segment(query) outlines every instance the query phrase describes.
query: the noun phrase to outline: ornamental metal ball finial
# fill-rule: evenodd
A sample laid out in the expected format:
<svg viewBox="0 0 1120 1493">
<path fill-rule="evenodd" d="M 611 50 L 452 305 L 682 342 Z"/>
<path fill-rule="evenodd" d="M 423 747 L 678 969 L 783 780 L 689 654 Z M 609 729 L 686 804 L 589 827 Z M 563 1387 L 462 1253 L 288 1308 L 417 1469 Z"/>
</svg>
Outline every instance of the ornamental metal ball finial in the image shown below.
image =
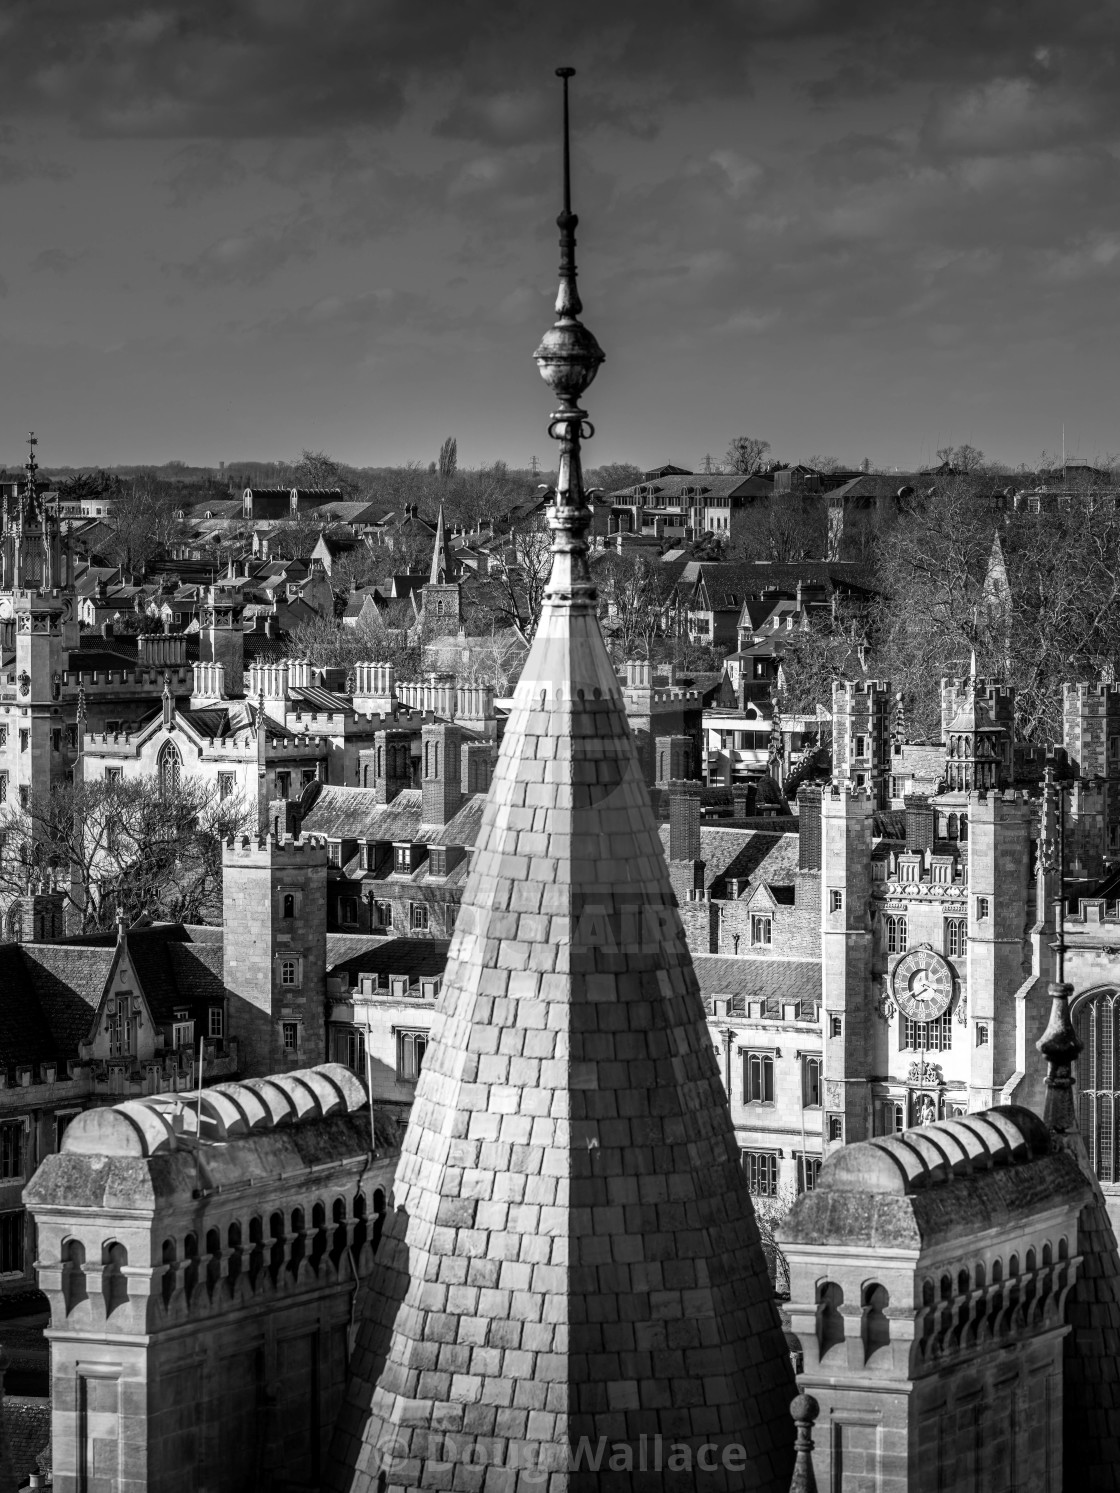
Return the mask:
<svg viewBox="0 0 1120 1493">
<path fill-rule="evenodd" d="M 563 83 L 563 207 L 557 221 L 560 232 L 559 288 L 556 303 L 557 320 L 543 338 L 534 356 L 542 376 L 558 398 L 559 407 L 553 411 L 548 434 L 559 443 L 558 476 L 547 521 L 553 536 L 553 562 L 545 599 L 586 608 L 592 607 L 596 596 L 588 566 L 588 532 L 592 519 L 583 488 L 580 442 L 593 436 L 593 428 L 578 402 L 605 358 L 595 338 L 578 319 L 582 306 L 578 295 L 575 259 L 575 229 L 579 220 L 571 210 L 568 82 L 575 70 L 565 66 L 556 70 Z"/>
<path fill-rule="evenodd" d="M 605 357 L 593 335 L 577 319 L 583 307 L 578 294 L 575 255 L 577 216 L 571 211 L 568 82 L 576 70 L 566 67 L 555 70 L 563 82 L 563 208 L 557 219 L 560 235 L 559 287 L 555 307 L 558 319 L 543 338 L 535 356 L 541 375 L 566 406 L 573 408 L 596 374 Z"/>
</svg>

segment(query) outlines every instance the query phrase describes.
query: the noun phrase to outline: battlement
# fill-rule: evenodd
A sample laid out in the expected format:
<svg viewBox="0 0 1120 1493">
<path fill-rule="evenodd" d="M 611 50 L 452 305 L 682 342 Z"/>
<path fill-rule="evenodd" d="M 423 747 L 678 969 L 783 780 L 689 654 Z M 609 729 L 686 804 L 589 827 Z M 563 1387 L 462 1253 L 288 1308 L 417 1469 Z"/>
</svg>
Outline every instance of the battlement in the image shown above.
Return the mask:
<svg viewBox="0 0 1120 1493">
<path fill-rule="evenodd" d="M 257 864 L 272 867 L 291 866 L 294 870 L 320 866 L 326 867 L 328 854 L 326 841 L 314 836 L 304 835 L 296 838 L 285 835 L 282 840 L 272 836 L 242 836 L 228 838 L 223 845 L 223 865 L 244 865 Z"/>
<path fill-rule="evenodd" d="M 341 712 L 333 713 L 312 711 L 305 713 L 300 710 L 297 703 L 295 710 L 289 714 L 287 720 L 295 723 L 288 728 L 297 730 L 313 728 L 332 735 L 345 734 L 347 727 L 361 723 L 364 727 L 367 718 L 363 716 L 353 716 Z"/>
<path fill-rule="evenodd" d="M 941 678 L 941 689 L 943 693 L 949 689 L 959 692 L 968 691 L 974 687 L 978 697 L 988 700 L 1004 700 L 1015 701 L 1015 686 L 1000 682 L 993 677 L 979 676 L 973 681 L 972 676 L 946 677 Z"/>
<path fill-rule="evenodd" d="M 822 795 L 822 803 L 830 800 L 836 802 L 843 800 L 850 801 L 869 812 L 873 806 L 875 794 L 869 786 L 858 787 L 846 782 L 841 783 L 833 780 L 826 791 Z"/>
<path fill-rule="evenodd" d="M 329 744 L 324 737 L 317 734 L 306 733 L 294 739 L 268 737 L 266 741 L 269 757 L 273 754 L 305 756 L 309 747 L 325 750 Z"/>
<path fill-rule="evenodd" d="M 87 751 L 92 748 L 98 748 L 102 750 L 117 747 L 131 750 L 131 743 L 135 741 L 139 734 L 139 730 L 131 730 L 126 727 L 116 732 L 96 732 L 87 730 L 84 734 L 84 746 Z"/>
<path fill-rule="evenodd" d="M 893 697 L 891 679 L 833 679 L 832 690 L 832 702 L 833 716 L 838 711 L 851 711 L 854 705 L 864 709 L 879 708 L 884 709 Z"/>
<path fill-rule="evenodd" d="M 1102 681 L 1089 683 L 1085 682 L 1067 683 L 1063 684 L 1063 705 L 1068 710 L 1075 704 L 1088 713 L 1087 707 L 1094 707 L 1099 710 L 1109 706 L 1120 709 L 1120 683 Z"/>
<path fill-rule="evenodd" d="M 165 673 L 171 684 L 173 692 L 187 694 L 191 692 L 193 681 L 192 671 L 185 667 L 161 671 L 150 671 L 142 669 L 98 670 L 85 671 L 72 669 L 62 671 L 61 682 L 63 688 L 73 686 L 89 692 L 104 689 L 119 689 L 130 685 L 137 688 L 162 690 Z M 7 682 L 15 682 L 14 674 L 9 678 L 5 677 Z"/>
</svg>

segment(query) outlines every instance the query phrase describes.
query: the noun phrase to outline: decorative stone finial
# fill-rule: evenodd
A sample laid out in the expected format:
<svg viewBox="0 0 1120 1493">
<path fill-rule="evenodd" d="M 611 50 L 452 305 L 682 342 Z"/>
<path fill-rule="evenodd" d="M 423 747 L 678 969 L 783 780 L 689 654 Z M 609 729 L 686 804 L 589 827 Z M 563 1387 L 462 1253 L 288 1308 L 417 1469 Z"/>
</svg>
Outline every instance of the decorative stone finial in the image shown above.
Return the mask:
<svg viewBox="0 0 1120 1493">
<path fill-rule="evenodd" d="M 812 1463 L 813 1438 L 812 1429 L 820 1410 L 819 1402 L 809 1394 L 798 1394 L 791 1403 L 790 1413 L 796 1425 L 795 1465 L 790 1487 L 790 1493 L 817 1493 L 817 1485 Z"/>
<path fill-rule="evenodd" d="M 592 518 L 583 489 L 580 450 L 581 441 L 593 437 L 593 428 L 578 402 L 605 358 L 595 338 L 578 319 L 582 306 L 578 293 L 575 254 L 577 216 L 571 211 L 568 82 L 575 69 L 565 67 L 556 70 L 563 83 L 563 208 L 557 220 L 560 231 L 559 288 L 555 307 L 558 318 L 543 338 L 534 356 L 542 376 L 560 401 L 549 425 L 549 435 L 560 443 L 558 478 L 547 520 L 553 535 L 553 564 L 546 596 L 591 605 L 596 597 L 587 563 L 587 534 Z"/>
<path fill-rule="evenodd" d="M 1063 1134 L 1077 1129 L 1076 1109 L 1074 1104 L 1072 1066 L 1083 1046 L 1076 1034 L 1070 1018 L 1069 1003 L 1072 986 L 1059 979 L 1048 986 L 1052 1004 L 1048 1026 L 1035 1046 L 1048 1063 L 1043 1119 L 1052 1130 Z"/>
</svg>

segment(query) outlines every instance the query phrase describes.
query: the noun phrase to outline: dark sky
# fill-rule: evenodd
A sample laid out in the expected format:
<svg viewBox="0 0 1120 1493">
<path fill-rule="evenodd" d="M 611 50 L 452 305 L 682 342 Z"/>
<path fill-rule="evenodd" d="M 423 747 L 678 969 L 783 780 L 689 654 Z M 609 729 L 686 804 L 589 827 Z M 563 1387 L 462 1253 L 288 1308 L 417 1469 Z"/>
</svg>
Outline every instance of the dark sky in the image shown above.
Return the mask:
<svg viewBox="0 0 1120 1493">
<path fill-rule="evenodd" d="M 1071 452 L 1090 457 L 1118 450 L 1114 361 L 1120 335 L 1120 5 L 1089 0 L 679 0 L 255 0 L 8 0 L 0 15 L 0 456 L 16 457 L 26 427 L 38 429 L 45 463 L 288 457 L 307 445 L 362 464 L 433 458 L 443 435 L 457 435 L 462 463 L 547 457 L 547 392 L 530 361 L 554 295 L 559 177 L 557 64 L 576 65 L 574 176 L 585 318 L 608 355 L 588 402 L 599 432 L 588 459 L 693 464 L 740 432 L 764 436 L 787 458 L 824 454 L 903 465 L 930 459 L 937 445 L 969 441 L 1013 463 L 1059 449 L 1064 420 Z"/>
</svg>

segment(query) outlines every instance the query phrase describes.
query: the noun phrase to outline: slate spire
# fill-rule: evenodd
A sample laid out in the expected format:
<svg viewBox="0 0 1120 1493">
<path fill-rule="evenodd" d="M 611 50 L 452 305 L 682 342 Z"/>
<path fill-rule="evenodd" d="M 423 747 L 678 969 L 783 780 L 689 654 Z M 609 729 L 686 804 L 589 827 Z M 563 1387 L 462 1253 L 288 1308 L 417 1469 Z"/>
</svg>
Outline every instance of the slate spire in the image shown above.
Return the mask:
<svg viewBox="0 0 1120 1493">
<path fill-rule="evenodd" d="M 443 502 L 439 505 L 429 582 L 433 585 L 450 583 L 452 579 L 452 563 L 446 535 Z"/>
<path fill-rule="evenodd" d="M 552 506 L 553 566 L 539 625 L 519 684 L 487 800 L 355 1349 L 324 1488 L 352 1493 L 499 1488 L 508 1493 L 680 1487 L 787 1493 L 793 1464 L 788 1412 L 794 1382 L 702 1003 L 618 683 L 599 628 L 587 558 L 588 511 L 582 488 L 579 445 L 591 432 L 578 401 L 603 358 L 595 339 L 580 325 L 567 168 L 557 318 L 535 356 L 559 403 L 549 429 L 560 445 L 559 476 Z"/>
</svg>

